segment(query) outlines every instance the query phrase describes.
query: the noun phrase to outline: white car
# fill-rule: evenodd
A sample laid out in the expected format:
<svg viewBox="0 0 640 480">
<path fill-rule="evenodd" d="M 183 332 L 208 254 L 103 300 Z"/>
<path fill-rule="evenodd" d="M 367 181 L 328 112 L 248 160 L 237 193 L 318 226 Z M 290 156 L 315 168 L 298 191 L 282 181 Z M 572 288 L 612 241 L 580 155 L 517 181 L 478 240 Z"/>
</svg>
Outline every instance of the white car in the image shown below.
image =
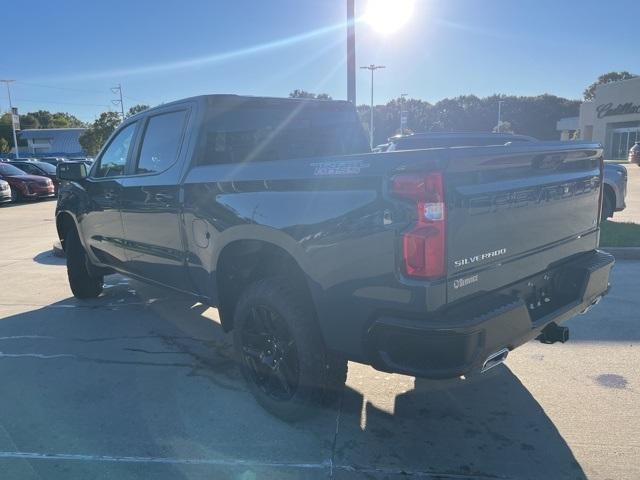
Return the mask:
<svg viewBox="0 0 640 480">
<path fill-rule="evenodd" d="M 9 183 L 3 180 L 0 180 L 0 204 L 11 202 L 12 198 L 11 193 L 11 189 Z"/>
</svg>

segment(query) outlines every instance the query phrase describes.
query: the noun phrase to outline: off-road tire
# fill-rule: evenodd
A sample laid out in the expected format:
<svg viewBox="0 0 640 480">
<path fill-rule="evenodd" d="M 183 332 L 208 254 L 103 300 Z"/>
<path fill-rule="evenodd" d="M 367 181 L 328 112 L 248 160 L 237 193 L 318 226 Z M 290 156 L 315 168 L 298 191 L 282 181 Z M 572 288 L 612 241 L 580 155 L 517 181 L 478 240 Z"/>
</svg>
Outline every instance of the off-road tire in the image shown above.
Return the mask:
<svg viewBox="0 0 640 480">
<path fill-rule="evenodd" d="M 103 276 L 92 274 L 89 269 L 87 256 L 76 231 L 73 227 L 65 234 L 64 248 L 67 260 L 67 272 L 70 287 L 75 297 L 79 299 L 97 298 L 103 290 Z"/>
<path fill-rule="evenodd" d="M 334 358 L 329 362 L 315 314 L 305 295 L 295 288 L 287 279 L 279 277 L 269 277 L 249 285 L 241 295 L 236 307 L 234 317 L 234 347 L 238 363 L 249 389 L 260 405 L 273 415 L 288 422 L 294 422 L 311 416 L 320 411 L 321 404 L 325 403 L 326 395 L 333 393 L 342 387 L 346 378 L 346 361 L 339 361 Z M 275 398 L 264 391 L 253 378 L 251 369 L 247 364 L 243 351 L 243 334 L 248 327 L 252 310 L 257 307 L 269 309 L 277 314 L 281 322 L 287 326 L 289 336 L 294 340 L 298 369 L 297 379 L 298 383 L 291 397 L 284 400 Z"/>
</svg>

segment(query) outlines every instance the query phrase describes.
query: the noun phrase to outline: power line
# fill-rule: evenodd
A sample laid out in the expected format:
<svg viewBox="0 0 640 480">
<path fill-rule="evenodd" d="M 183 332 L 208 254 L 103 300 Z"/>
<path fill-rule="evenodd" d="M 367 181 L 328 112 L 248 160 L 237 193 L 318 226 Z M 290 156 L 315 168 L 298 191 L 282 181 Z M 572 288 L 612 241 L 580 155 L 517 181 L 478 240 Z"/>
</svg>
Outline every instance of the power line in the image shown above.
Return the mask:
<svg viewBox="0 0 640 480">
<path fill-rule="evenodd" d="M 96 90 L 82 89 L 41 84 L 37 83 L 26 82 L 20 81 L 16 81 L 16 83 L 21 85 L 33 87 L 66 91 L 83 93 L 98 94 L 104 94 L 105 91 Z M 132 101 L 141 102 L 147 104 L 153 103 L 146 100 L 126 95 L 121 96 Z M 107 106 L 102 104 L 101 104 L 95 106 Z M 118 88 L 114 87 L 116 89 Z"/>
<path fill-rule="evenodd" d="M 146 100 L 134 97 L 126 96 L 128 95 L 123 95 L 123 98 L 133 101 L 137 102 L 141 102 L 145 104 L 150 104 L 153 102 L 149 102 Z"/>
<path fill-rule="evenodd" d="M 79 103 L 73 102 L 50 101 L 46 100 L 37 100 L 19 99 L 15 99 L 15 101 L 25 103 L 30 103 L 53 104 L 67 105 L 80 106 L 89 106 L 106 107 L 110 107 L 110 105 L 106 104 Z"/>
<path fill-rule="evenodd" d="M 21 85 L 23 85 L 34 87 L 50 89 L 69 91 L 97 94 L 103 94 L 106 92 L 102 91 L 94 90 L 80 89 L 68 87 L 64 87 L 48 85 L 19 81 L 15 82 Z"/>
</svg>

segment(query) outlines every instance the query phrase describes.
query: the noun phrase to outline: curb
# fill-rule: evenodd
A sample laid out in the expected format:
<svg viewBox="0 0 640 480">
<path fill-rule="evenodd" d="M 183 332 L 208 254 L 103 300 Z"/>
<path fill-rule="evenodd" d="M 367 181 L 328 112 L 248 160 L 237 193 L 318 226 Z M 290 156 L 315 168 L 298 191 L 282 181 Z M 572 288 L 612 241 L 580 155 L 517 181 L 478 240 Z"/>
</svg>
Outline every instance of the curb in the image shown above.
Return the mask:
<svg viewBox="0 0 640 480">
<path fill-rule="evenodd" d="M 611 254 L 618 260 L 640 260 L 640 247 L 599 247 L 604 251 Z"/>
<path fill-rule="evenodd" d="M 65 253 L 63 249 L 62 248 L 61 243 L 59 240 L 54 242 L 52 251 L 54 256 L 63 258 L 65 257 Z"/>
</svg>

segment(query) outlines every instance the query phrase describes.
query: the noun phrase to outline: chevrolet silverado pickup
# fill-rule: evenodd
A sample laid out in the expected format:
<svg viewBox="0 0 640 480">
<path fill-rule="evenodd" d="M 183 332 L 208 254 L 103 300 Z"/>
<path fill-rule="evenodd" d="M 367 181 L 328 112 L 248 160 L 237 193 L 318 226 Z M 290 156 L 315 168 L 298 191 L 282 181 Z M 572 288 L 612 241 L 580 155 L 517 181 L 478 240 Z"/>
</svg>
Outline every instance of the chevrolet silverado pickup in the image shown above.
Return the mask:
<svg viewBox="0 0 640 480">
<path fill-rule="evenodd" d="M 603 170 L 601 145 L 588 143 L 526 142 L 480 147 L 438 148 L 371 154 L 355 108 L 348 102 L 207 95 L 162 105 L 126 119 L 104 146 L 89 172 L 83 163 L 61 163 L 57 169 L 62 182 L 56 213 L 57 230 L 66 255 L 71 292 L 80 299 L 100 296 L 105 275 L 117 273 L 188 293 L 219 310 L 222 328 L 233 333 L 234 348 L 241 371 L 257 401 L 273 414 L 292 421 L 305 416 L 316 400 L 330 398 L 345 383 L 348 359 L 369 364 L 380 370 L 430 378 L 451 378 L 482 372 L 502 362 L 510 351 L 535 337 L 547 343 L 567 340 L 568 330 L 558 324 L 589 309 L 607 293 L 613 257 L 598 250 Z"/>
</svg>

